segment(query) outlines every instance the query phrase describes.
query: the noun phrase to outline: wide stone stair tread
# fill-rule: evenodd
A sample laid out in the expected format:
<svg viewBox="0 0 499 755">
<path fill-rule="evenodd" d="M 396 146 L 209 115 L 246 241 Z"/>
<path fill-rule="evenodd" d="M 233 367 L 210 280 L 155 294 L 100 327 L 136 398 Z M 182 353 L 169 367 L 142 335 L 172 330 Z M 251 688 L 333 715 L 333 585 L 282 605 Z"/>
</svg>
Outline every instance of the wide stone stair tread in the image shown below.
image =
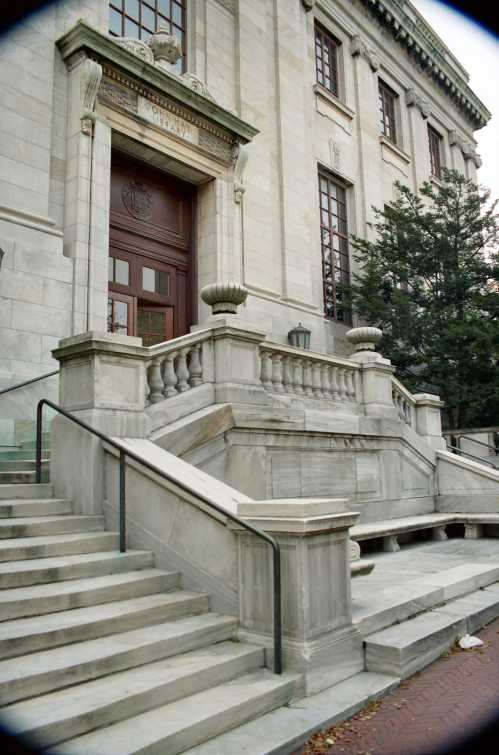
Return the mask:
<svg viewBox="0 0 499 755">
<path fill-rule="evenodd" d="M 68 532 L 85 531 L 96 531 L 103 530 L 105 525 L 104 517 L 95 515 L 72 515 L 8 518 L 0 519 L 0 538 L 26 537 L 47 534 L 55 534 Z"/>
<path fill-rule="evenodd" d="M 0 661 L 0 703 L 4 704 L 72 685 L 188 651 L 217 642 L 232 639 L 237 629 L 237 619 L 211 612 L 145 627 L 29 654 Z"/>
<path fill-rule="evenodd" d="M 13 731 L 29 737 L 30 741 L 39 746 L 48 746 L 172 702 L 230 680 L 239 675 L 263 667 L 263 649 L 248 644 L 225 641 L 217 644 L 120 672 L 72 687 L 70 692 L 66 689 L 10 705 L 1 710 L 4 721 Z"/>
<path fill-rule="evenodd" d="M 168 572 L 152 568 L 115 574 L 16 588 L 10 588 L 0 591 L 0 618 L 4 620 L 47 613 L 115 600 L 177 588 L 179 577 L 178 572 Z"/>
<path fill-rule="evenodd" d="M 419 615 L 398 625 L 394 625 L 365 637 L 366 659 L 366 670 L 394 674 L 405 678 L 422 669 L 451 647 L 458 638 L 466 633 L 473 633 L 499 616 L 499 586 L 495 585 L 448 602 L 447 604 Z"/>
<path fill-rule="evenodd" d="M 0 589 L 13 588 L 45 583 L 50 583 L 104 575 L 127 571 L 134 571 L 138 569 L 152 568 L 154 564 L 153 554 L 149 551 L 130 550 L 124 553 L 108 551 L 37 559 L 30 559 L 0 563 Z"/>
<path fill-rule="evenodd" d="M 499 563 L 475 563 L 471 562 L 413 579 L 405 584 L 383 589 L 375 589 L 366 581 L 365 587 L 354 588 L 352 599 L 352 617 L 355 624 L 364 636 L 388 627 L 397 622 L 405 621 L 413 616 L 452 599 L 466 594 L 499 580 Z"/>
<path fill-rule="evenodd" d="M 26 458 L 14 459 L 4 459 L 0 453 L 0 472 L 21 470 L 22 471 L 35 471 L 36 461 L 32 454 L 27 456 Z M 51 460 L 47 458 L 42 458 L 42 465 L 47 466 Z"/>
<path fill-rule="evenodd" d="M 20 518 L 36 516 L 63 515 L 72 513 L 72 501 L 69 499 L 59 499 L 55 498 L 49 499 L 22 499 L 0 500 L 0 518 Z"/>
<path fill-rule="evenodd" d="M 0 562 L 74 554 L 107 550 L 116 550 L 118 546 L 119 536 L 117 532 L 101 531 L 67 533 L 56 535 L 47 535 L 18 538 L 10 538 L 0 539 Z"/>
<path fill-rule="evenodd" d="M 173 755 L 263 713 L 285 704 L 292 697 L 297 676 L 285 674 L 279 677 L 266 670 L 259 670 L 239 677 L 230 681 L 112 725 L 105 728 L 68 741 L 52 749 L 52 753 L 71 755 L 129 755 L 146 752 L 150 755 Z"/>
<path fill-rule="evenodd" d="M 0 484 L 0 500 L 11 499 L 11 498 L 20 499 L 27 498 L 31 499 L 44 498 L 52 498 L 54 494 L 53 485 L 50 483 L 42 483 L 38 484 L 34 483 L 32 484 Z"/>
<path fill-rule="evenodd" d="M 177 590 L 166 593 L 156 593 L 139 597 L 81 608 L 74 608 L 66 611 L 0 622 L 0 659 L 64 645 L 70 643 L 123 632 L 189 615 L 194 615 L 207 612 L 209 608 L 209 597 L 205 594 Z"/>
<path fill-rule="evenodd" d="M 350 530 L 350 536 L 353 540 L 358 538 L 365 539 L 372 537 L 381 536 L 385 532 L 401 531 L 419 526 L 422 528 L 428 527 L 433 525 L 437 526 L 441 523 L 445 523 L 453 518 L 454 514 L 437 513 L 432 514 L 424 514 L 383 520 L 361 524 L 354 525 Z"/>
</svg>

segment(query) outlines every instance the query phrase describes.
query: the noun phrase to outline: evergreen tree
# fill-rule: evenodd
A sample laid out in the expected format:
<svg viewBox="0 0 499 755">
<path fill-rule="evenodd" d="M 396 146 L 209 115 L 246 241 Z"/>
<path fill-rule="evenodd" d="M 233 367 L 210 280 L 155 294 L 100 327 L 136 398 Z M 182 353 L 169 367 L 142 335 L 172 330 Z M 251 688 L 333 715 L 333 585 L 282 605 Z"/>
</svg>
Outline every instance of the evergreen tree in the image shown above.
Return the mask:
<svg viewBox="0 0 499 755">
<path fill-rule="evenodd" d="M 445 403 L 444 420 L 450 429 L 499 423 L 499 256 L 497 247 L 499 239 L 499 217 L 495 203 L 489 203 L 489 192 L 479 187 L 456 171 L 443 169 L 441 184 L 437 187 L 427 181 L 416 195 L 397 181 L 397 199 L 382 210 L 376 210 L 376 238 L 370 241 L 353 236 L 354 255 L 360 266 L 360 273 L 344 293 L 360 318 L 383 329 L 381 351 L 396 365 L 398 376 L 410 390 L 437 391 Z"/>
</svg>

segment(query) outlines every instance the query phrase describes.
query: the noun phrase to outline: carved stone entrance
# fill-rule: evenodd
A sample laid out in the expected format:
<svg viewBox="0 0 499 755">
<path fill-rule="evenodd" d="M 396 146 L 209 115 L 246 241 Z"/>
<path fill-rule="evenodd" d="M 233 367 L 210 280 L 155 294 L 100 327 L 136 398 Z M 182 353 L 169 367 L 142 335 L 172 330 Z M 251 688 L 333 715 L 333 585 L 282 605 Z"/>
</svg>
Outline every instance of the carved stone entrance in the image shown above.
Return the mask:
<svg viewBox="0 0 499 755">
<path fill-rule="evenodd" d="M 113 152 L 111 167 L 111 186 L 109 264 L 108 330 L 123 335 L 142 336 L 144 345 L 149 346 L 187 333 L 192 322 L 193 287 L 192 282 L 193 271 L 192 256 L 194 191 L 191 185 L 118 152 Z"/>
</svg>

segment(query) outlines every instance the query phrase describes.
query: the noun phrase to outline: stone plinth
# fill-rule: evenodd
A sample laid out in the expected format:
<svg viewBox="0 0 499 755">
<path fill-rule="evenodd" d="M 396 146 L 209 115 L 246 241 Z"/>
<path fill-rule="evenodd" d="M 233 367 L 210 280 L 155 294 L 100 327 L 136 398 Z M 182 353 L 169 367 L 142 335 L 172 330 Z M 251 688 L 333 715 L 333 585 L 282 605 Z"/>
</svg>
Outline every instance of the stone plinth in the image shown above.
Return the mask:
<svg viewBox="0 0 499 755">
<path fill-rule="evenodd" d="M 446 442 L 442 435 L 441 416 L 441 409 L 444 404 L 438 396 L 432 394 L 420 393 L 413 396 L 416 402 L 416 429 L 418 434 L 422 435 L 433 448 L 446 450 Z"/>
<path fill-rule="evenodd" d="M 238 515 L 273 536 L 281 547 L 283 647 L 284 669 L 303 672 L 307 695 L 323 689 L 362 670 L 363 666 L 362 638 L 351 621 L 351 603 L 348 529 L 357 520 L 358 514 L 349 510 L 347 499 L 312 499 L 300 498 L 239 503 Z M 270 547 L 259 538 L 241 530 L 239 534 L 240 548 L 240 619 L 243 636 L 271 648 L 272 626 L 272 555 Z"/>
</svg>

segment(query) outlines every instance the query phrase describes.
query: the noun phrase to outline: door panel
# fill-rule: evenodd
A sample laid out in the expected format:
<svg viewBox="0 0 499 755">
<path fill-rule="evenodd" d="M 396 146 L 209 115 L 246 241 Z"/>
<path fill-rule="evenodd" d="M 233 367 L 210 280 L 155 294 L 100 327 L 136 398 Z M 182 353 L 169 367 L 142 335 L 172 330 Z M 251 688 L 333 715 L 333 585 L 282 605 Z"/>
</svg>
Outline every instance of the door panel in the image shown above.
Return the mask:
<svg viewBox="0 0 499 755">
<path fill-rule="evenodd" d="M 133 335 L 134 331 L 135 311 L 135 302 L 133 297 L 122 294 L 109 291 L 108 296 L 108 332 L 114 333 L 120 335 Z"/>
<path fill-rule="evenodd" d="M 113 153 L 111 179 L 109 292 L 119 296 L 119 301 L 124 302 L 127 296 L 132 297 L 132 308 L 125 311 L 123 304 L 111 304 L 109 326 L 123 330 L 126 313 L 129 335 L 142 335 L 152 343 L 188 333 L 192 320 L 192 262 L 191 247 L 193 231 L 193 213 L 194 191 L 190 185 L 119 153 Z"/>
</svg>

